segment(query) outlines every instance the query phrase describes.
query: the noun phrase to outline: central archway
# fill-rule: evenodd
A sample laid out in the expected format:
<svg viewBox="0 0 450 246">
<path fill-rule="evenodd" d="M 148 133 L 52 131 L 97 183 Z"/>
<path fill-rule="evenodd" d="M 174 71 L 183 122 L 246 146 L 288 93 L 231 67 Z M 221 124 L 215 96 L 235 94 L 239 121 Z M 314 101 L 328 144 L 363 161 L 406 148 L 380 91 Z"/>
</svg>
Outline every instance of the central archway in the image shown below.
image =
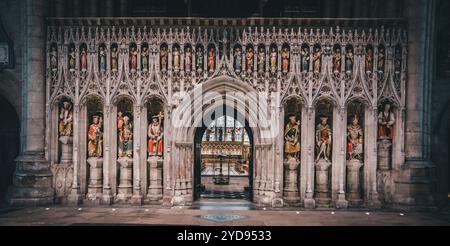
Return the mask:
<svg viewBox="0 0 450 246">
<path fill-rule="evenodd" d="M 253 157 L 254 149 L 254 143 L 253 132 L 249 125 L 248 121 L 238 112 L 236 108 L 232 108 L 226 105 L 222 105 L 223 109 L 221 114 L 215 114 L 216 110 L 212 114 L 212 120 L 214 121 L 223 117 L 229 117 L 233 119 L 239 123 L 238 119 L 244 119 L 244 122 L 240 122 L 244 129 L 245 134 L 242 135 L 242 139 L 246 133 L 249 143 L 248 152 L 248 156 L 242 158 L 248 160 L 247 174 L 248 182 L 248 187 L 241 187 L 244 194 L 245 192 L 245 197 L 238 197 L 236 198 L 246 199 L 253 202 L 253 171 L 254 155 Z M 204 137 L 207 130 L 209 126 L 203 122 L 201 127 L 197 127 L 195 131 L 194 144 L 194 190 L 194 200 L 199 200 L 204 192 L 204 185 L 202 181 L 202 165 L 203 161 L 202 150 L 202 144 L 204 141 Z M 231 198 L 224 196 L 220 196 L 216 198 Z M 245 155 L 242 152 L 241 155 Z M 230 181 L 232 178 L 230 176 Z"/>
<path fill-rule="evenodd" d="M 171 115 L 170 125 L 172 133 L 168 141 L 172 142 L 170 157 L 173 164 L 165 167 L 166 180 L 172 180 L 171 189 L 166 189 L 166 194 L 171 195 L 170 201 L 172 205 L 188 204 L 198 197 L 198 189 L 196 185 L 200 184 L 197 165 L 201 165 L 199 158 L 195 158 L 200 150 L 198 144 L 211 120 L 214 112 L 218 117 L 225 115 L 231 116 L 239 121 L 250 135 L 251 143 L 251 156 L 249 162 L 250 170 L 250 200 L 257 204 L 270 204 L 278 198 L 282 176 L 281 166 L 276 166 L 275 163 L 280 162 L 279 153 L 274 147 L 279 139 L 280 122 L 276 111 L 278 103 L 279 95 L 269 95 L 257 92 L 250 84 L 225 75 L 204 82 L 195 86 L 192 92 L 178 95 L 179 100 Z"/>
</svg>

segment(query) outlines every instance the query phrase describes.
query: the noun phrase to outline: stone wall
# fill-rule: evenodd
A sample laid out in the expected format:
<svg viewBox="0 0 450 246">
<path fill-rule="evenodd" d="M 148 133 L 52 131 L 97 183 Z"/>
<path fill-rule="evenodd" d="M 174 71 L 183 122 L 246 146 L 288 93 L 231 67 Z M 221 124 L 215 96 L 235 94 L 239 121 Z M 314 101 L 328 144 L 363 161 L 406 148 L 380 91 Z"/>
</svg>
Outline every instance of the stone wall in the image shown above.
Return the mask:
<svg viewBox="0 0 450 246">
<path fill-rule="evenodd" d="M 4 97 L 15 109 L 19 117 L 22 113 L 21 106 L 22 105 L 21 98 L 22 64 L 22 57 L 24 38 L 23 34 L 21 10 L 22 10 L 20 2 L 21 1 L 8 0 L 0 2 L 0 11 L 1 21 L 9 37 L 14 42 L 14 61 L 15 65 L 14 69 L 7 69 L 0 72 L 0 96 Z"/>
<path fill-rule="evenodd" d="M 21 118 L 21 155 L 18 159 L 14 185 L 11 189 L 10 198 L 12 204 L 37 204 L 52 203 L 54 192 L 49 162 L 50 156 L 55 150 L 44 143 L 44 136 L 50 136 L 53 99 L 45 101 L 47 93 L 51 91 L 49 74 L 45 69 L 49 46 L 46 40 L 47 27 L 44 18 L 51 15 L 60 16 L 100 15 L 109 16 L 119 15 L 111 0 L 103 1 L 97 0 L 83 6 L 80 0 L 67 1 L 57 0 L 35 0 L 17 1 L 7 0 L 0 2 L 0 12 L 4 26 L 14 42 L 15 50 L 15 68 L 0 72 L 0 94 L 14 106 Z M 441 195 L 445 181 L 449 178 L 441 174 L 441 186 L 436 188 L 435 171 L 435 163 L 440 171 L 445 170 L 445 145 L 449 141 L 437 136 L 444 136 L 448 131 L 448 106 L 448 83 L 444 80 L 437 80 L 432 90 L 435 33 L 434 18 L 436 7 L 436 0 L 405 0 L 404 14 L 408 22 L 408 44 L 403 49 L 403 57 L 407 56 L 402 72 L 407 72 L 407 76 L 392 84 L 400 96 L 396 95 L 391 91 L 389 96 L 397 100 L 398 110 L 397 116 L 399 120 L 395 128 L 399 130 L 398 140 L 394 142 L 393 172 L 386 176 L 389 192 L 381 197 L 392 197 L 393 203 L 402 206 L 422 206 L 429 207 L 434 204 L 433 194 L 441 187 Z M 258 143 L 257 150 L 266 155 L 272 164 L 261 170 L 268 180 L 257 180 L 262 182 L 260 194 L 279 199 L 279 188 L 282 160 L 280 153 L 282 140 L 277 139 L 277 144 Z M 256 75 L 246 77 L 241 74 L 239 79 L 247 82 L 251 87 L 253 82 L 258 85 L 260 90 L 280 89 L 293 94 L 300 94 L 302 84 L 293 85 L 299 81 L 307 82 L 298 71 L 290 70 L 294 75 L 290 77 L 280 71 L 281 67 L 279 59 L 277 76 L 266 76 L 272 87 Z M 344 117 L 347 96 L 336 92 L 337 84 L 346 90 L 344 80 L 336 80 L 336 85 L 326 85 L 336 91 L 318 95 L 311 89 L 305 109 L 309 116 L 304 116 L 310 130 L 314 127 L 314 106 L 317 99 L 336 96 L 338 103 L 334 115 Z M 343 144 L 340 139 L 337 143 L 341 150 L 335 150 L 333 161 L 339 161 L 342 165 L 333 168 L 332 175 L 339 178 L 332 182 L 333 200 L 343 200 Z M 170 71 L 169 75 L 161 75 L 163 86 L 160 90 L 167 94 L 172 107 L 172 89 L 186 91 L 192 89 L 188 83 L 175 76 Z M 172 158 L 179 158 L 173 153 L 180 153 L 191 158 L 189 133 L 185 133 L 170 143 L 174 151 L 170 154 Z M 78 189 L 80 172 L 86 174 L 85 166 L 74 170 L 73 201 L 79 202 L 81 194 Z M 367 183 L 375 187 L 366 187 L 371 200 L 376 199 L 376 184 L 375 170 L 371 166 Z M 354 16 L 365 17 L 375 17 L 375 13 L 369 11 L 358 1 L 352 1 L 355 5 Z M 331 16 L 347 17 L 349 13 L 349 8 L 341 0 L 334 13 L 329 9 L 324 10 Z M 226 59 L 221 59 L 217 75 L 223 79 L 235 76 L 229 69 Z M 402 16 L 400 5 L 389 0 L 387 16 L 392 17 Z M 277 42 L 279 50 L 283 44 L 281 40 L 295 34 L 283 33 L 280 28 L 280 32 L 267 32 L 274 37 L 270 42 Z M 309 177 L 307 182 L 301 182 L 305 189 L 300 193 L 307 203 L 315 177 Z M 374 115 L 380 95 L 376 95 L 376 84 L 370 93 L 374 93 L 371 108 L 372 112 L 366 112 L 374 122 Z M 109 116 L 115 113 L 112 101 L 117 95 L 112 95 L 105 103 L 105 110 Z M 298 47 L 293 47 L 291 69 L 299 64 Z M 159 73 L 159 47 L 155 46 L 153 57 L 155 70 Z M 141 186 L 145 189 L 146 184 L 138 184 L 133 187 L 134 195 L 139 196 Z M 321 32 L 312 29 L 303 36 L 322 36 Z M 74 144 L 74 162 L 78 164 L 79 146 Z M 75 114 L 81 114 L 79 102 L 79 98 L 75 98 Z M 97 64 L 94 48 L 89 55 L 90 62 Z M 380 9 L 380 5 L 376 6 L 377 1 L 366 1 L 372 9 Z M 302 154 L 304 159 L 312 163 L 311 148 L 308 154 Z M 370 153 L 376 154 L 375 142 L 370 142 Z M 345 125 L 346 121 L 342 117 L 338 124 L 341 130 Z M 136 157 L 138 162 L 145 165 L 145 159 Z M 349 33 L 350 37 L 361 35 L 355 31 Z M 127 1 L 119 1 L 122 11 Z M 311 74 L 311 81 L 322 81 Z M 341 133 L 337 135 L 342 141 L 346 135 Z M 397 42 L 407 37 L 399 34 Z M 440 110 L 432 111 L 432 106 L 440 107 Z M 142 105 L 137 105 L 136 112 L 140 112 Z M 201 77 L 197 77 L 199 83 L 206 80 Z M 332 60 L 328 57 L 323 63 L 326 64 Z M 128 58 L 123 58 L 121 62 L 128 63 Z M 159 88 L 156 83 L 148 88 Z M 320 76 L 332 78 L 323 72 Z M 168 160 L 165 160 L 164 167 L 168 168 Z M 106 146 L 105 151 L 116 146 Z M 124 51 L 123 57 L 127 57 L 128 51 Z M 101 81 L 100 85 L 105 85 L 108 81 Z M 370 129 L 376 129 L 373 121 Z M 137 135 L 145 128 L 136 130 Z M 110 119 L 108 124 L 112 124 L 116 121 Z M 370 136 L 375 137 L 375 132 L 371 131 Z M 375 27 L 381 28 L 379 23 L 375 23 Z M 389 54 L 392 61 L 392 47 Z M 139 153 L 139 146 L 133 150 Z M 102 188 L 111 189 L 108 184 Z M 108 125 L 105 130 L 112 132 Z M 75 136 L 83 136 L 78 131 Z M 306 169 L 311 174 L 313 169 Z M 212 21 L 213 25 L 217 25 L 216 21 Z M 243 39 L 248 37 L 242 33 Z M 89 69 L 97 69 L 95 65 Z M 156 73 L 152 79 L 160 75 Z M 307 141 L 311 145 L 315 144 Z"/>
</svg>

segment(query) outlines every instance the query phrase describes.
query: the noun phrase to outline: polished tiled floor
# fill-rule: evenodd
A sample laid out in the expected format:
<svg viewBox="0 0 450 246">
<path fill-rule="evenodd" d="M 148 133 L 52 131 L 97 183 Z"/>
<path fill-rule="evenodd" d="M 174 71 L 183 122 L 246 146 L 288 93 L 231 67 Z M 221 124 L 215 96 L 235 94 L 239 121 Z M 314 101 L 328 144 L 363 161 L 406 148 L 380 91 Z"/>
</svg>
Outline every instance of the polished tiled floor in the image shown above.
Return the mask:
<svg viewBox="0 0 450 246">
<path fill-rule="evenodd" d="M 214 183 L 212 176 L 202 176 L 202 183 L 205 187 L 205 191 L 201 193 L 201 198 L 216 199 L 241 199 L 250 200 L 250 194 L 248 188 L 249 181 L 248 177 L 230 177 L 230 181 L 229 184 L 223 185 L 219 185 Z"/>
<path fill-rule="evenodd" d="M 246 201 L 230 200 L 204 200 L 200 201 L 192 207 L 174 207 L 166 209 L 151 206 L 135 207 L 128 206 L 100 207 L 64 207 L 58 206 L 15 209 L 4 209 L 0 211 L 0 225 L 106 225 L 136 225 L 140 224 L 149 225 L 220 225 L 243 226 L 247 225 L 260 226 L 342 226 L 350 225 L 354 226 L 377 225 L 390 225 L 399 226 L 410 225 L 419 226 L 450 225 L 450 213 L 423 213 L 413 212 L 409 213 L 397 211 L 344 211 L 322 210 L 276 210 L 260 208 L 256 209 Z"/>
</svg>

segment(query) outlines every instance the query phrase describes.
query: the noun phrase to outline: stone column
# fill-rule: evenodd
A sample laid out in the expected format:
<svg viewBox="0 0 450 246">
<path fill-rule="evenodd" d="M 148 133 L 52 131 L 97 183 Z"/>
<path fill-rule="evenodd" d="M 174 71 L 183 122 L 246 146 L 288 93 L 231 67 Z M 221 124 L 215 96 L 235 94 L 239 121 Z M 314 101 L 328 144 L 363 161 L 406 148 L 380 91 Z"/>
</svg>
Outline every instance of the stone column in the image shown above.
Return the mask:
<svg viewBox="0 0 450 246">
<path fill-rule="evenodd" d="M 399 176 L 396 180 L 396 193 L 394 199 L 399 205 L 407 205 L 422 206 L 426 207 L 435 205 L 434 197 L 436 177 L 435 172 L 435 165 L 431 162 L 430 155 L 430 116 L 431 108 L 430 99 L 431 87 L 433 76 L 434 52 L 433 48 L 435 41 L 435 22 L 436 0 L 407 0 L 405 3 L 405 14 L 408 20 L 408 68 L 406 93 L 406 97 L 405 153 L 406 161 Z"/>
<path fill-rule="evenodd" d="M 306 189 L 304 203 L 305 208 L 309 209 L 313 209 L 316 205 L 315 201 L 313 197 L 314 187 L 314 164 L 315 128 L 314 123 L 315 125 L 315 109 L 312 107 L 306 107 L 306 116 L 304 116 L 303 124 L 306 126 L 302 127 L 302 133 L 304 135 L 302 138 L 302 143 L 306 143 L 303 145 L 306 146 L 306 152 L 303 156 L 302 162 L 306 168 Z M 304 149 L 302 146 L 302 153 Z M 304 129 L 308 129 L 305 132 Z"/>
<path fill-rule="evenodd" d="M 101 203 L 106 205 L 110 205 L 113 201 L 112 196 L 110 180 L 111 168 L 111 155 L 110 151 L 111 147 L 111 136 L 110 132 L 113 131 L 113 127 L 111 127 L 111 105 L 104 105 L 104 123 L 103 127 L 104 131 L 103 135 L 104 141 L 103 145 L 104 149 L 103 158 L 104 156 L 103 175 L 103 186 L 102 199 Z M 107 83 L 109 87 L 109 80 L 108 78 Z"/>
<path fill-rule="evenodd" d="M 172 191 L 173 179 L 173 161 L 172 163 L 173 158 L 171 145 L 172 141 L 172 135 L 174 131 L 172 124 L 171 113 L 170 107 L 167 105 L 165 105 L 164 118 L 164 129 L 163 127 L 164 133 L 164 157 L 162 170 L 163 188 L 163 206 L 171 206 L 171 200 L 173 195 Z"/>
<path fill-rule="evenodd" d="M 344 187 L 346 162 L 346 153 L 347 131 L 347 112 L 345 107 L 341 105 L 341 107 L 333 111 L 333 134 L 332 159 L 333 166 L 332 171 L 332 180 L 331 182 L 332 198 L 335 202 L 336 208 L 348 208 L 348 201 L 346 200 Z"/>
<path fill-rule="evenodd" d="M 368 208 L 380 208 L 381 206 L 377 189 L 377 164 L 378 160 L 377 155 L 377 137 L 378 131 L 377 127 L 378 123 L 377 112 L 378 111 L 376 107 L 366 109 L 365 116 L 365 142 L 367 145 L 365 148 L 365 162 L 364 175 L 365 179 L 364 181 L 367 204 Z"/>
<path fill-rule="evenodd" d="M 54 191 L 52 187 L 52 176 L 49 166 L 48 160 L 45 159 L 44 149 L 45 125 L 45 43 L 45 22 L 44 18 L 45 6 L 44 0 L 27 0 L 21 2 L 23 26 L 22 32 L 24 43 L 22 47 L 23 60 L 28 62 L 21 63 L 22 75 L 22 95 L 21 140 L 21 153 L 16 162 L 16 169 L 13 180 L 13 186 L 9 189 L 8 200 L 11 205 L 35 205 L 48 204 L 53 202 Z"/>
<path fill-rule="evenodd" d="M 142 144 L 140 136 L 141 134 L 141 123 L 142 105 L 134 105 L 134 112 L 133 117 L 134 115 L 133 123 L 134 121 L 133 134 L 134 134 L 133 139 L 133 152 L 134 150 L 133 159 L 133 171 L 134 183 L 132 200 L 131 202 L 136 205 L 142 205 L 142 195 L 141 191 L 140 168 L 140 153 Z"/>
</svg>

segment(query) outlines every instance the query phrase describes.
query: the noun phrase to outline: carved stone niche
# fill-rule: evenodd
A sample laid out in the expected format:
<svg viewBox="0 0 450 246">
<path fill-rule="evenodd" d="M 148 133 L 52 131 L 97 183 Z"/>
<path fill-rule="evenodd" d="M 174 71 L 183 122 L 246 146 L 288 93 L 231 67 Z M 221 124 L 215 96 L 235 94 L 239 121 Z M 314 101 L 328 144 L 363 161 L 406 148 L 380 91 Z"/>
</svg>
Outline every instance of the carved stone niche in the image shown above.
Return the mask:
<svg viewBox="0 0 450 246">
<path fill-rule="evenodd" d="M 290 157 L 287 161 L 284 162 L 284 169 L 285 173 L 284 186 L 283 194 L 285 203 L 291 206 L 299 206 L 300 202 L 300 196 L 298 186 L 298 168 L 300 164 L 300 162 L 295 158 Z"/>
<path fill-rule="evenodd" d="M 395 114 L 395 110 L 392 105 L 392 102 L 386 100 L 379 105 L 380 110 L 378 114 L 378 161 L 377 166 L 379 171 L 388 171 L 392 169 L 392 145 L 395 133 L 395 126 L 397 120 Z"/>
<path fill-rule="evenodd" d="M 149 185 L 148 189 L 147 200 L 151 203 L 157 203 L 163 198 L 163 194 L 162 175 L 163 160 L 161 157 L 153 156 L 152 156 L 147 159 L 149 174 Z"/>
<path fill-rule="evenodd" d="M 131 198 L 132 194 L 132 180 L 133 172 L 132 174 L 133 161 L 131 158 L 127 157 L 120 157 L 122 158 L 118 158 L 117 162 L 120 168 L 119 171 L 119 181 L 118 190 L 117 201 L 127 201 Z"/>
</svg>

